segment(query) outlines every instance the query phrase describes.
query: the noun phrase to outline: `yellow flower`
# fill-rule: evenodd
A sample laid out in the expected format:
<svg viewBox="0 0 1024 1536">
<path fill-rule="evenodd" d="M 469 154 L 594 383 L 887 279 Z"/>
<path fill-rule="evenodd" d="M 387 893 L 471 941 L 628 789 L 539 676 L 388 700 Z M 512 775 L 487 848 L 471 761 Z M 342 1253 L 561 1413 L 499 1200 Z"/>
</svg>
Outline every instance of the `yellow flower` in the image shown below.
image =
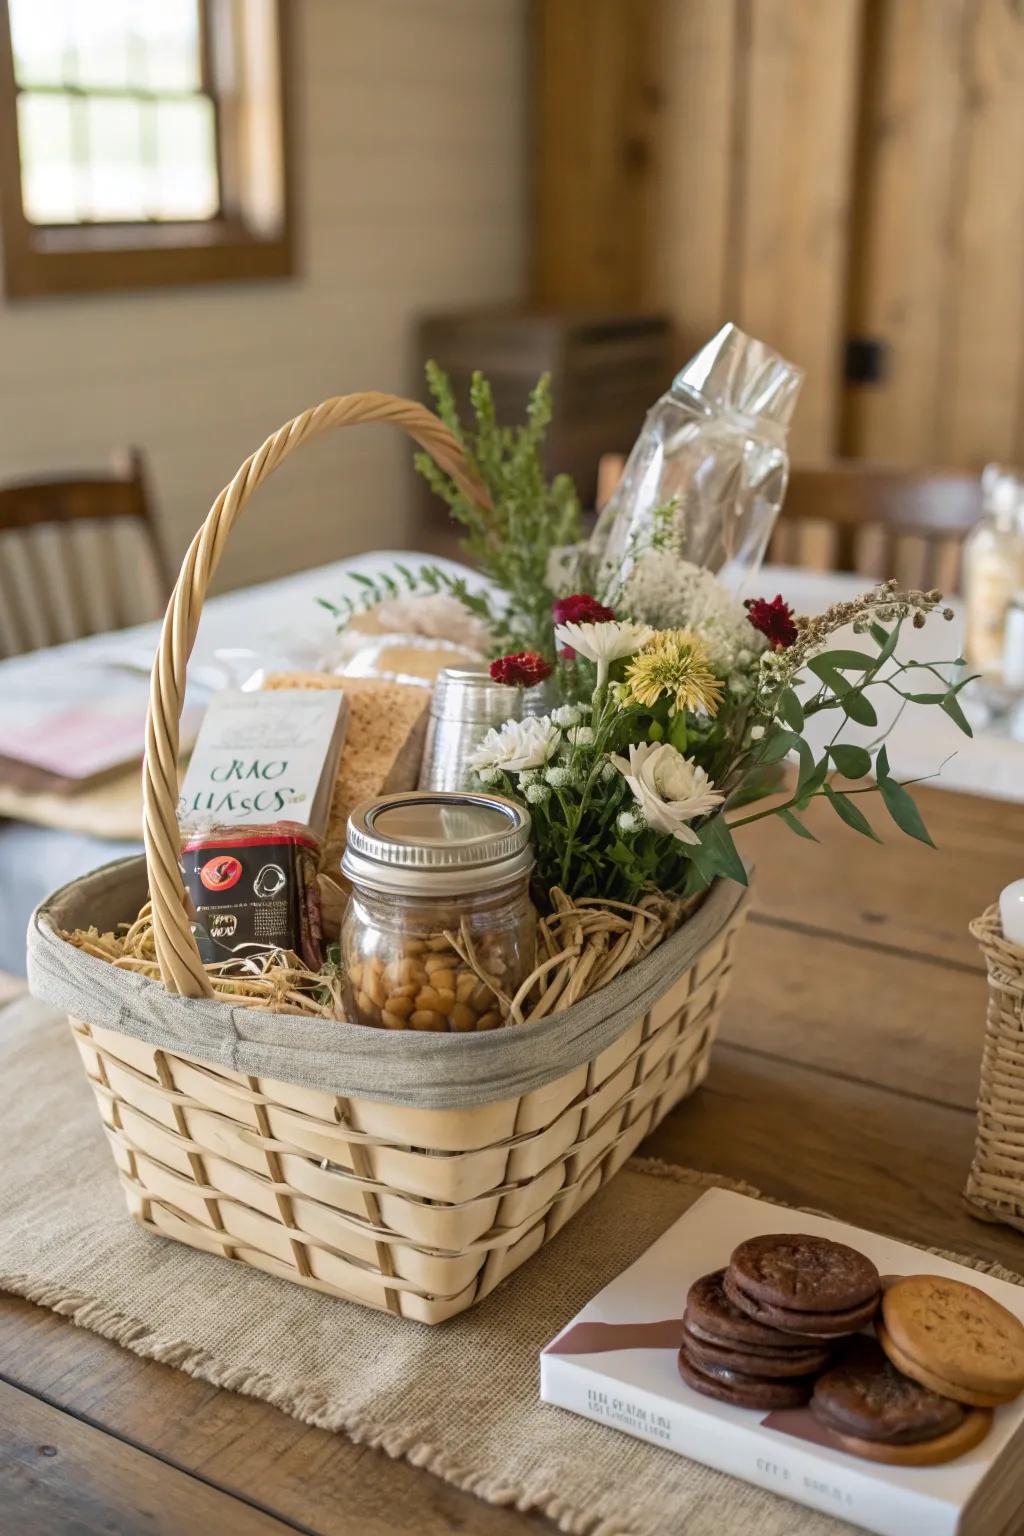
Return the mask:
<svg viewBox="0 0 1024 1536">
<path fill-rule="evenodd" d="M 637 653 L 627 671 L 626 680 L 629 697 L 643 706 L 652 707 L 664 694 L 672 697 L 672 712 L 705 710 L 711 716 L 717 714 L 724 686 L 711 669 L 707 650 L 700 638 L 688 629 L 658 631 L 645 647 Z"/>
</svg>

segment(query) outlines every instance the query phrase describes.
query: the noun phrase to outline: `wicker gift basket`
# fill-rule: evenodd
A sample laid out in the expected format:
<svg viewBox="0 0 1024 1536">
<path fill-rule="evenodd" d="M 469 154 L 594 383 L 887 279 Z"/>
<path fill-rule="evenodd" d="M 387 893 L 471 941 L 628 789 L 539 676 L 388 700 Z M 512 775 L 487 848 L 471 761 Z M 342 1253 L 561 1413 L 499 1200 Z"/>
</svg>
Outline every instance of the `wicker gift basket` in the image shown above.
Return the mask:
<svg viewBox="0 0 1024 1536">
<path fill-rule="evenodd" d="M 146 1229 L 325 1292 L 429 1323 L 441 1322 L 475 1304 L 559 1231 L 671 1108 L 703 1081 L 728 981 L 734 942 L 746 911 L 746 891 L 720 880 L 688 921 L 607 983 L 553 1014 L 480 1035 L 397 1033 L 217 1000 L 195 945 L 179 865 L 177 758 L 186 668 L 209 583 L 235 521 L 259 485 L 300 445 L 330 428 L 382 420 L 401 427 L 478 498 L 455 437 L 424 406 L 370 392 L 334 398 L 288 422 L 246 461 L 216 501 L 185 557 L 165 618 L 153 672 L 144 771 L 145 859 L 123 861 L 76 881 L 51 897 L 35 915 L 28 942 L 32 990 L 68 1012 L 133 1217 Z M 159 980 L 113 967 L 61 938 L 66 929 L 122 924 L 137 913 L 148 886 Z M 630 943 L 644 930 L 636 917 Z"/>
<path fill-rule="evenodd" d="M 974 1157 L 964 1193 L 975 1214 L 991 1221 L 1005 1223 L 1024 1231 L 1024 949 L 1003 936 L 998 905 L 993 905 L 969 925 L 982 950 L 987 964 L 989 997 L 978 1100 L 978 1122 Z"/>
</svg>

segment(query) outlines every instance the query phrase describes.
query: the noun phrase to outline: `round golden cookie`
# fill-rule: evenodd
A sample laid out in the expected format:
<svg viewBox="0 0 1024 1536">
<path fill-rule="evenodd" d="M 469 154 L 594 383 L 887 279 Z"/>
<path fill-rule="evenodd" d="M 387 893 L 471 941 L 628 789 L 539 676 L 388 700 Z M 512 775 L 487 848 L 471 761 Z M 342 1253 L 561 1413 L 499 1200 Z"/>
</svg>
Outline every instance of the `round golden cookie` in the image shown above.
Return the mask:
<svg viewBox="0 0 1024 1536">
<path fill-rule="evenodd" d="M 976 1447 L 987 1436 L 992 1423 L 992 1411 L 972 1408 L 957 1427 L 931 1440 L 905 1444 L 865 1440 L 823 1427 L 829 1445 L 859 1458 L 892 1465 L 917 1467 L 938 1465 L 955 1459 Z"/>
<path fill-rule="evenodd" d="M 892 1347 L 886 1349 L 899 1369 L 928 1385 L 921 1371 L 946 1385 L 932 1388 L 963 1402 L 979 1406 L 994 1406 L 1014 1399 L 1024 1386 L 1024 1324 L 985 1292 L 956 1280 L 934 1275 L 902 1276 L 885 1289 L 882 1299 L 879 1338 L 883 1330 Z M 903 1358 L 897 1361 L 892 1348 Z"/>
<path fill-rule="evenodd" d="M 891 1362 L 898 1370 L 932 1391 L 967 1406 L 981 1408 L 996 1408 L 1009 1403 L 1016 1394 L 999 1396 L 979 1392 L 952 1384 L 912 1360 L 895 1346 L 882 1323 L 878 1321 L 875 1328 L 878 1341 Z"/>
</svg>

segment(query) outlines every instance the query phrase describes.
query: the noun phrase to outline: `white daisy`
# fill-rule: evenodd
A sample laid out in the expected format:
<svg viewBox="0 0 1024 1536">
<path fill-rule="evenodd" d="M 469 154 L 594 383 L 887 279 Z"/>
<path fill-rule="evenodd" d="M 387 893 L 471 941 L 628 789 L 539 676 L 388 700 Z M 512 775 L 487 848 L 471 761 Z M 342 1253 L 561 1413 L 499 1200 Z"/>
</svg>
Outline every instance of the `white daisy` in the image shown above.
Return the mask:
<svg viewBox="0 0 1024 1536">
<path fill-rule="evenodd" d="M 547 716 L 508 721 L 499 729 L 491 729 L 469 757 L 469 765 L 482 776 L 487 769 L 507 772 L 520 772 L 544 767 L 554 755 L 561 742 L 561 733 Z"/>
<path fill-rule="evenodd" d="M 569 648 L 597 665 L 597 690 L 602 690 L 607 683 L 609 666 L 614 661 L 633 654 L 648 642 L 653 633 L 649 625 L 624 621 L 608 621 L 597 623 L 580 623 L 570 622 L 556 626 L 555 639 L 559 648 Z"/>
</svg>

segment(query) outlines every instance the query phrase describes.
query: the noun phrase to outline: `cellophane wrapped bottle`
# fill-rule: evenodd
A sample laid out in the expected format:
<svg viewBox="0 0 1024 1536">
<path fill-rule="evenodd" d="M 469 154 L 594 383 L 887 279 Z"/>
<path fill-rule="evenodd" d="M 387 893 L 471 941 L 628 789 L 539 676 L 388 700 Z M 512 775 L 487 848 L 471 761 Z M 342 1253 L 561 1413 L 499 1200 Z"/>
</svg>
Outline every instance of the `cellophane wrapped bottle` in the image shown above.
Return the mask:
<svg viewBox="0 0 1024 1536">
<path fill-rule="evenodd" d="M 619 590 L 637 560 L 648 550 L 669 544 L 682 558 L 720 574 L 736 590 L 760 565 L 785 493 L 788 474 L 787 431 L 803 378 L 803 371 L 731 323 L 724 326 L 677 375 L 671 387 L 649 411 L 620 482 L 600 516 L 586 551 L 584 566 L 597 593 Z"/>
</svg>

